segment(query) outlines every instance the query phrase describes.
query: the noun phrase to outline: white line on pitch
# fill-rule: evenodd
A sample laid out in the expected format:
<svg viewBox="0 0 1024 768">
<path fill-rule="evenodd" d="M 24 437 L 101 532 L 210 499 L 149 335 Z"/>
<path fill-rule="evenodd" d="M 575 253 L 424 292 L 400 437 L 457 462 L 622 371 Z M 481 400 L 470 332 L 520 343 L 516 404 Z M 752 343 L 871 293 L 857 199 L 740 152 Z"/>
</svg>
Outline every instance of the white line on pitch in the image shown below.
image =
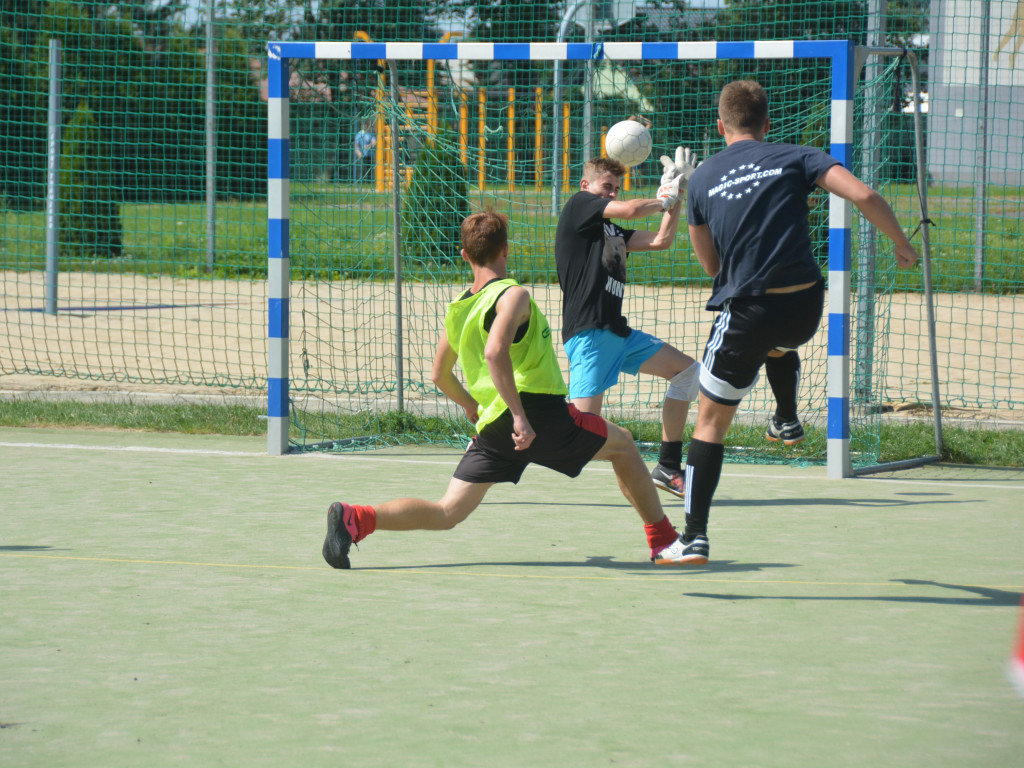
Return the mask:
<svg viewBox="0 0 1024 768">
<path fill-rule="evenodd" d="M 0 447 L 122 452 L 267 458 L 277 458 L 262 452 L 236 451 L 209 449 L 165 448 L 150 446 L 112 446 L 0 441 Z M 422 464 L 454 467 L 452 460 L 439 461 L 409 458 L 393 458 L 377 455 L 336 454 L 328 453 L 291 454 L 290 458 L 298 458 L 358 461 L 371 461 L 378 463 Z M 858 477 L 857 482 L 874 482 L 917 485 L 932 485 L 949 486 L 950 482 L 946 480 L 937 480 Z M 732 473 L 723 472 L 721 476 L 726 477 L 776 480 L 792 480 L 792 476 L 777 474 Z M 984 489 L 1021 490 L 1021 485 L 1004 485 L 980 483 L 957 483 L 954 487 Z M 611 467 L 588 467 L 583 471 L 611 473 Z M 823 476 L 819 478 L 803 476 L 805 480 L 828 479 Z"/>
</svg>

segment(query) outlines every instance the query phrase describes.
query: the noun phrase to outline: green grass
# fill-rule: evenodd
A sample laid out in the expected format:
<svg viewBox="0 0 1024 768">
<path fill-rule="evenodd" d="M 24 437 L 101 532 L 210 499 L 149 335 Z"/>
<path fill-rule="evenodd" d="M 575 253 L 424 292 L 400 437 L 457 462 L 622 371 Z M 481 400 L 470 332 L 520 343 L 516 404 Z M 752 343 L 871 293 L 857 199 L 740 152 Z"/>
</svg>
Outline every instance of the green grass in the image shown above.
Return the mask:
<svg viewBox="0 0 1024 768">
<path fill-rule="evenodd" d="M 0 401 L 0 427 L 86 428 L 238 436 L 257 436 L 265 433 L 264 408 L 242 405 L 172 404 L 54 401 L 14 399 Z M 989 430 L 978 428 L 947 427 L 943 429 L 944 447 L 941 460 L 952 463 L 996 467 L 1024 467 L 1024 430 Z M 934 454 L 934 435 L 931 423 L 914 423 L 906 425 L 882 425 L 880 462 L 890 462 Z M 451 423 L 444 419 L 403 414 L 389 414 L 383 418 L 392 420 L 386 432 L 407 435 L 406 441 L 452 445 L 454 433 L 462 434 L 467 425 Z M 660 426 L 655 423 L 627 424 L 635 438 L 646 444 L 654 444 L 659 438 Z M 346 431 L 346 425 L 335 425 L 340 436 L 364 434 L 360 417 L 353 416 L 351 428 Z M 814 427 L 808 427 L 808 441 L 814 441 L 824 437 Z M 795 455 L 779 448 L 778 461 L 792 461 Z M 734 439 L 739 429 L 729 436 L 733 447 L 741 446 L 743 441 Z M 757 430 L 758 449 L 765 447 Z M 690 427 L 685 438 L 689 441 Z"/>
<path fill-rule="evenodd" d="M 344 278 L 390 280 L 393 272 L 393 240 L 390 192 L 377 193 L 366 187 L 319 182 L 291 185 L 290 254 L 293 279 L 331 280 Z M 207 275 L 205 202 L 121 205 L 125 260 L 61 258 L 62 271 L 108 271 L 193 277 Z M 929 190 L 929 215 L 936 225 L 930 229 L 934 288 L 940 291 L 974 290 L 976 233 L 973 189 L 938 185 Z M 505 191 L 473 192 L 472 208 L 489 207 L 512 213 L 512 270 L 522 283 L 555 282 L 552 248 L 556 219 L 550 211 L 550 191 L 526 187 L 515 190 L 511 200 Z M 983 290 L 988 293 L 1015 294 L 1024 289 L 1024 258 L 1022 254 L 1022 198 L 1020 188 L 991 187 L 986 218 Z M 265 279 L 267 250 L 265 201 L 221 201 L 216 209 L 217 246 L 213 277 Z M 0 230 L 5 234 L 0 249 L 0 268 L 36 271 L 45 267 L 45 218 L 43 212 L 19 212 L 0 208 Z M 679 257 L 690 248 L 683 226 L 673 249 L 646 257 L 644 268 L 633 273 L 633 282 L 676 284 L 707 280 L 695 260 Z M 909 232 L 920 220 L 915 187 L 892 184 L 882 190 Z M 462 265 L 410 263 L 402 264 L 406 280 L 437 280 L 462 272 Z M 893 276 L 893 290 L 920 290 L 920 272 L 915 270 Z M 653 188 L 633 188 L 627 197 L 651 196 Z"/>
<path fill-rule="evenodd" d="M 266 434 L 265 422 L 259 417 L 265 414 L 265 408 L 240 405 L 180 404 L 156 404 L 129 402 L 89 402 L 8 399 L 0 401 L 0 426 L 17 427 L 47 427 L 108 429 L 191 434 L 212 434 L 246 436 Z"/>
</svg>

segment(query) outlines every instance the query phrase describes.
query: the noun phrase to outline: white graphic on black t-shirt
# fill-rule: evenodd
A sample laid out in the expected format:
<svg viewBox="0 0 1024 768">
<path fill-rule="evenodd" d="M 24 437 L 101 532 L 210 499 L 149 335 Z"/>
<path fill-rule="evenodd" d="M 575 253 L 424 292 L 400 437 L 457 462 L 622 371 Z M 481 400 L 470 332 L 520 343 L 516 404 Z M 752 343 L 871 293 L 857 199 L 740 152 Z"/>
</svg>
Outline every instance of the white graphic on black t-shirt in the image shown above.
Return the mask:
<svg viewBox="0 0 1024 768">
<path fill-rule="evenodd" d="M 623 298 L 626 275 L 626 262 L 627 254 L 625 241 L 621 228 L 607 221 L 604 225 L 604 245 L 602 255 L 602 263 L 609 275 L 604 289 L 618 298 Z"/>
<path fill-rule="evenodd" d="M 730 170 L 728 174 L 720 176 L 720 183 L 708 190 L 708 198 L 719 196 L 725 200 L 736 200 L 753 193 L 756 188 L 760 186 L 762 180 L 782 175 L 782 168 L 778 167 L 762 170 L 761 166 L 751 163 L 742 165 Z"/>
</svg>

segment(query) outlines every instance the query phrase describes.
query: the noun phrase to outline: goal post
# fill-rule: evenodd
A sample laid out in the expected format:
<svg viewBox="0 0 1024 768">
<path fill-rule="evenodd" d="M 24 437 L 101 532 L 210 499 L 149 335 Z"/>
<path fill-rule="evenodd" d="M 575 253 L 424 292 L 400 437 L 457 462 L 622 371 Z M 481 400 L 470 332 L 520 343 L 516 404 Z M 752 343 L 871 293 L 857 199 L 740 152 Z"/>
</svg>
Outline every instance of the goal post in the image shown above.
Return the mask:
<svg viewBox="0 0 1024 768">
<path fill-rule="evenodd" d="M 829 68 L 828 151 L 846 167 L 852 168 L 855 130 L 854 99 L 858 73 L 857 48 L 846 40 L 812 41 L 682 42 L 666 43 L 607 42 L 603 43 L 517 43 L 273 42 L 268 45 L 268 453 L 278 455 L 290 450 L 290 279 L 292 268 L 290 249 L 290 121 L 290 89 L 293 61 L 372 60 L 392 62 L 445 60 L 463 62 L 659 62 L 739 62 L 755 60 L 819 60 Z M 830 194 L 827 215 L 827 354 L 825 366 L 827 458 L 827 476 L 838 478 L 853 475 L 850 440 L 851 398 L 850 389 L 852 320 L 851 315 L 851 259 L 853 236 L 853 210 L 849 202 Z M 394 214 L 395 280 L 400 280 L 400 216 Z M 401 286 L 396 291 L 396 323 L 402 328 Z M 400 183 L 396 161 L 391 168 L 396 203 Z M 562 174 L 551 173 L 550 185 L 560 187 L 563 182 Z M 514 94 L 510 93 L 506 111 L 512 114 Z M 458 146 L 464 157 L 468 149 L 464 138 Z M 552 169 L 562 160 L 562 156 L 551 158 Z M 374 178 L 381 184 L 382 174 L 379 165 Z M 396 385 L 400 397 L 404 387 L 400 380 Z M 471 109 L 464 97 L 461 110 Z M 460 120 L 468 120 L 464 111 Z"/>
</svg>

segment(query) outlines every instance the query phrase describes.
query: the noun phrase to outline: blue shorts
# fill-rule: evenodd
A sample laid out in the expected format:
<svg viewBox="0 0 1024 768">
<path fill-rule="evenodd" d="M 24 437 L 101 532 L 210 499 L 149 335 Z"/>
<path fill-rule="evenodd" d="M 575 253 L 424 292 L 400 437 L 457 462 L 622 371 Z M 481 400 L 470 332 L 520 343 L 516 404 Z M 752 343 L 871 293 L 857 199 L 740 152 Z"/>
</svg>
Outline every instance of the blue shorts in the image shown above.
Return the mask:
<svg viewBox="0 0 1024 768">
<path fill-rule="evenodd" d="M 609 330 L 589 329 L 570 338 L 564 345 L 570 364 L 569 400 L 602 394 L 616 384 L 620 372 L 636 375 L 642 364 L 652 357 L 664 344 L 662 340 L 638 330 L 632 330 L 628 337 L 621 337 Z"/>
</svg>

